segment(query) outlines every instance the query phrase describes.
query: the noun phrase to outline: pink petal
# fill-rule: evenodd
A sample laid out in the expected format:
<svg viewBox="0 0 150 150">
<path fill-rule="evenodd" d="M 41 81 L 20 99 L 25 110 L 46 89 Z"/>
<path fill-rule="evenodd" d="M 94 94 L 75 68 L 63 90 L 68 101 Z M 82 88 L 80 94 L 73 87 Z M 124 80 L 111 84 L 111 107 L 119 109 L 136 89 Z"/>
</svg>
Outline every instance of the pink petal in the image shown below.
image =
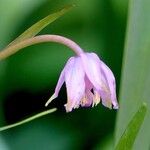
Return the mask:
<svg viewBox="0 0 150 150">
<path fill-rule="evenodd" d="M 64 82 L 65 78 L 65 68 L 64 68 L 61 73 L 58 81 L 55 89 L 55 95 L 59 96 L 58 95 L 60 90 Z"/>
<path fill-rule="evenodd" d="M 83 63 L 84 69 L 88 78 L 93 85 L 97 90 L 103 90 L 107 91 L 107 87 L 105 87 L 105 85 L 102 80 L 100 66 L 101 68 L 101 62 L 98 56 L 94 53 L 86 53 L 85 55 L 85 53 L 81 55 L 81 58 Z"/>
<path fill-rule="evenodd" d="M 68 112 L 72 110 L 74 108 L 78 107 L 80 104 L 81 98 L 83 97 L 85 90 L 85 84 L 84 80 L 85 72 L 84 72 L 80 57 L 72 57 L 71 61 L 69 63 L 68 62 L 66 67 L 65 70 L 65 79 L 67 91 L 67 96 L 68 98 L 66 106 L 65 104 L 66 108 L 67 113 Z"/>
<path fill-rule="evenodd" d="M 48 106 L 49 103 L 56 98 L 57 98 L 59 93 L 60 89 L 62 86 L 64 82 L 64 70 L 63 70 L 60 75 L 59 79 L 56 86 L 54 94 L 52 95 L 46 103 L 45 106 Z"/>
<path fill-rule="evenodd" d="M 69 64 L 70 63 L 72 58 L 70 58 L 67 62 L 64 68 L 61 73 L 58 81 L 56 86 L 54 94 L 52 95 L 46 103 L 45 106 L 49 106 L 47 105 L 53 100 L 58 97 L 59 92 L 64 82 L 65 78 L 65 69 L 68 63 Z"/>
<path fill-rule="evenodd" d="M 101 68 L 103 76 L 107 82 L 107 83 L 109 87 L 110 92 L 110 96 L 109 101 L 112 101 L 112 103 L 114 107 L 114 109 L 118 109 L 118 104 L 116 96 L 116 87 L 115 78 L 112 72 L 106 64 L 103 64 L 105 63 L 101 61 Z"/>
<path fill-rule="evenodd" d="M 84 77 L 86 89 L 91 90 L 93 87 L 92 83 L 90 81 L 86 75 L 85 74 L 85 79 Z"/>
</svg>

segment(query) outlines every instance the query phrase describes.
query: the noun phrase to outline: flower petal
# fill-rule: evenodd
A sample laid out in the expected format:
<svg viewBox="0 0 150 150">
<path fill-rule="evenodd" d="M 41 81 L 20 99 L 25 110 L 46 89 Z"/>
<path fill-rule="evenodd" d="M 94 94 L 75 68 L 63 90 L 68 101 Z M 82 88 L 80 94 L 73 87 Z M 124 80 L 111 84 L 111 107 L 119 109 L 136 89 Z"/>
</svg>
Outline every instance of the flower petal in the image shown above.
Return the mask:
<svg viewBox="0 0 150 150">
<path fill-rule="evenodd" d="M 85 74 L 85 79 L 84 77 L 86 89 L 91 90 L 93 87 L 92 83 L 91 83 L 86 75 Z"/>
<path fill-rule="evenodd" d="M 110 98 L 109 98 L 111 102 L 112 100 L 113 107 L 114 109 L 118 109 L 119 105 L 118 107 L 118 104 L 116 96 L 116 87 L 115 78 L 112 72 L 109 68 L 105 63 L 101 61 L 101 69 L 103 76 L 107 82 L 108 86 L 109 86 L 110 94 Z"/>
<path fill-rule="evenodd" d="M 58 97 L 59 92 L 64 82 L 65 78 L 65 69 L 67 65 L 68 64 L 69 64 L 72 58 L 70 58 L 67 62 L 64 68 L 61 73 L 58 81 L 56 86 L 54 94 L 52 95 L 46 103 L 45 106 L 49 106 L 47 105 L 53 100 Z"/>
<path fill-rule="evenodd" d="M 88 78 L 93 85 L 97 90 L 102 90 L 103 92 L 103 90 L 107 91 L 108 90 L 104 83 L 102 82 L 100 66 L 101 64 L 101 62 L 98 56 L 94 53 L 87 53 L 85 54 L 81 54 L 81 57 L 85 71 Z"/>
<path fill-rule="evenodd" d="M 67 91 L 67 96 L 68 98 L 66 106 L 65 104 L 66 108 L 67 113 L 68 112 L 72 110 L 74 108 L 78 107 L 80 104 L 81 99 L 83 96 L 85 92 L 85 84 L 84 80 L 85 72 L 84 72 L 82 64 L 81 59 L 80 57 L 72 57 L 71 61 L 66 65 L 65 72 L 65 79 Z"/>
<path fill-rule="evenodd" d="M 56 86 L 54 94 L 52 95 L 46 103 L 45 106 L 48 106 L 49 103 L 56 98 L 57 98 L 57 97 L 59 93 L 60 89 L 62 86 L 64 82 L 64 70 L 65 70 L 64 68 L 60 75 L 59 79 Z"/>
<path fill-rule="evenodd" d="M 52 103 L 50 102 L 56 98 L 58 97 L 54 94 L 56 93 L 54 93 L 45 104 L 45 108 L 46 107 L 50 104 L 48 103 Z"/>
<path fill-rule="evenodd" d="M 104 98 L 106 99 L 102 98 L 102 103 L 104 106 L 110 108 L 108 109 L 112 109 L 112 101 L 111 100 L 107 98 L 108 99 Z"/>
</svg>

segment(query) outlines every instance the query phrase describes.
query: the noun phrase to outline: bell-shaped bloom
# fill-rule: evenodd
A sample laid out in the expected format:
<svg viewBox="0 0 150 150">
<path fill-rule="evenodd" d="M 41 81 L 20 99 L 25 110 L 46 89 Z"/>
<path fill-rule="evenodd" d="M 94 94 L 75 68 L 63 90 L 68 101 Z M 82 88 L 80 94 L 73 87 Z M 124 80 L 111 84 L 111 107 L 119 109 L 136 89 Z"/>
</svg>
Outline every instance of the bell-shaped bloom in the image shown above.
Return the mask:
<svg viewBox="0 0 150 150">
<path fill-rule="evenodd" d="M 71 110 L 77 108 L 80 106 L 85 107 L 94 106 L 98 104 L 101 100 L 104 106 L 111 108 L 118 109 L 118 105 L 116 97 L 116 87 L 115 78 L 112 72 L 106 64 L 103 63 L 95 53 L 84 53 L 79 56 L 73 57 L 70 58 L 66 64 L 60 75 L 58 82 L 56 86 L 55 91 L 51 98 L 47 101 L 46 106 L 54 99 L 58 96 L 60 90 L 64 82 L 65 82 L 67 91 L 67 102 L 65 105 L 67 113 L 68 112 L 73 111 Z"/>
</svg>

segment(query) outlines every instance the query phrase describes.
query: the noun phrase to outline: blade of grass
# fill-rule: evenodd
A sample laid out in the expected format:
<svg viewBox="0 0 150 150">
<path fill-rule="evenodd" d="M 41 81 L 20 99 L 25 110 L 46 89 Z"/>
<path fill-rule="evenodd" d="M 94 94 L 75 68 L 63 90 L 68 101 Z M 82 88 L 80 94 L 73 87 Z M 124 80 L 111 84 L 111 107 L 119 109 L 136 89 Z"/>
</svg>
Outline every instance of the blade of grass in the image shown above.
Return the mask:
<svg viewBox="0 0 150 150">
<path fill-rule="evenodd" d="M 117 144 L 119 140 L 127 126 L 133 115 L 138 109 L 140 105 L 143 101 L 146 102 L 148 108 L 150 107 L 149 95 L 150 91 L 149 84 L 150 86 L 150 57 L 149 59 L 150 53 L 150 17 L 149 13 L 150 7 L 150 1 L 148 0 L 130 0 L 129 3 L 129 10 L 127 31 L 126 35 L 125 44 L 122 73 L 121 86 L 119 100 L 120 98 L 120 109 L 117 115 L 115 142 Z M 150 111 L 149 108 L 147 114 L 147 115 L 140 131 L 134 143 L 133 150 L 142 150 L 140 149 L 148 150 L 149 148 L 149 144 L 150 134 L 149 130 L 150 118 Z"/>
<path fill-rule="evenodd" d="M 54 112 L 58 109 L 55 108 L 45 111 L 42 112 L 28 118 L 16 123 L 2 127 L 0 127 L 0 131 L 2 131 L 12 128 L 19 126 L 34 120 L 36 119 L 44 116 Z"/>
<path fill-rule="evenodd" d="M 117 145 L 115 150 L 128 150 L 132 149 L 134 142 L 140 129 L 145 117 L 147 110 L 147 106 L 144 102 L 142 105 L 136 113 L 128 125 L 126 129 L 120 139 Z"/>
<path fill-rule="evenodd" d="M 33 25 L 24 32 L 22 34 L 9 44 L 9 46 L 10 46 L 19 42 L 26 39 L 33 37 L 37 34 L 44 28 L 48 25 L 53 22 L 57 19 L 59 18 L 71 9 L 74 5 L 70 5 L 66 6 L 62 9 L 52 14 L 51 14 L 44 18 L 39 21 Z"/>
</svg>

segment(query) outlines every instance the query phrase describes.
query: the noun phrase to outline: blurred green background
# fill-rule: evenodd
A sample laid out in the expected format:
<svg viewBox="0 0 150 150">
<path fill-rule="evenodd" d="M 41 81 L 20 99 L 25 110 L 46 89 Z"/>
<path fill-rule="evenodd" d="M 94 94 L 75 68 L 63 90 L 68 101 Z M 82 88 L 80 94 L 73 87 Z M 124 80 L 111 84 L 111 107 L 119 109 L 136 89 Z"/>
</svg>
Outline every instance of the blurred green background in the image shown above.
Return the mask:
<svg viewBox="0 0 150 150">
<path fill-rule="evenodd" d="M 61 91 L 59 98 L 52 102 L 46 109 L 44 105 L 48 98 L 52 95 L 60 73 L 68 58 L 75 54 L 64 46 L 54 43 L 46 43 L 44 44 L 40 44 L 26 48 L 23 50 L 5 60 L 0 62 L 0 125 L 2 126 L 8 124 L 13 123 L 40 112 L 49 108 L 57 107 L 58 111 L 47 116 L 22 126 L 0 133 L 0 149 L 5 150 L 67 150 L 86 149 L 90 150 L 105 149 L 110 149 L 109 146 L 113 144 L 113 137 L 116 115 L 116 111 L 107 109 L 100 104 L 96 107 L 92 108 L 85 108 L 77 109 L 70 113 L 66 113 L 63 106 L 66 102 L 65 86 Z M 0 48 L 3 48 L 26 29 L 42 18 L 66 5 L 72 3 L 76 4 L 75 8 L 53 23 L 40 32 L 40 34 L 58 34 L 70 38 L 76 42 L 86 51 L 94 51 L 100 56 L 113 71 L 116 77 L 117 87 L 117 94 L 119 89 L 119 88 L 124 40 L 125 35 L 128 1 L 124 0 L 54 0 L 56 1 L 48 0 L 0 0 Z"/>
</svg>

